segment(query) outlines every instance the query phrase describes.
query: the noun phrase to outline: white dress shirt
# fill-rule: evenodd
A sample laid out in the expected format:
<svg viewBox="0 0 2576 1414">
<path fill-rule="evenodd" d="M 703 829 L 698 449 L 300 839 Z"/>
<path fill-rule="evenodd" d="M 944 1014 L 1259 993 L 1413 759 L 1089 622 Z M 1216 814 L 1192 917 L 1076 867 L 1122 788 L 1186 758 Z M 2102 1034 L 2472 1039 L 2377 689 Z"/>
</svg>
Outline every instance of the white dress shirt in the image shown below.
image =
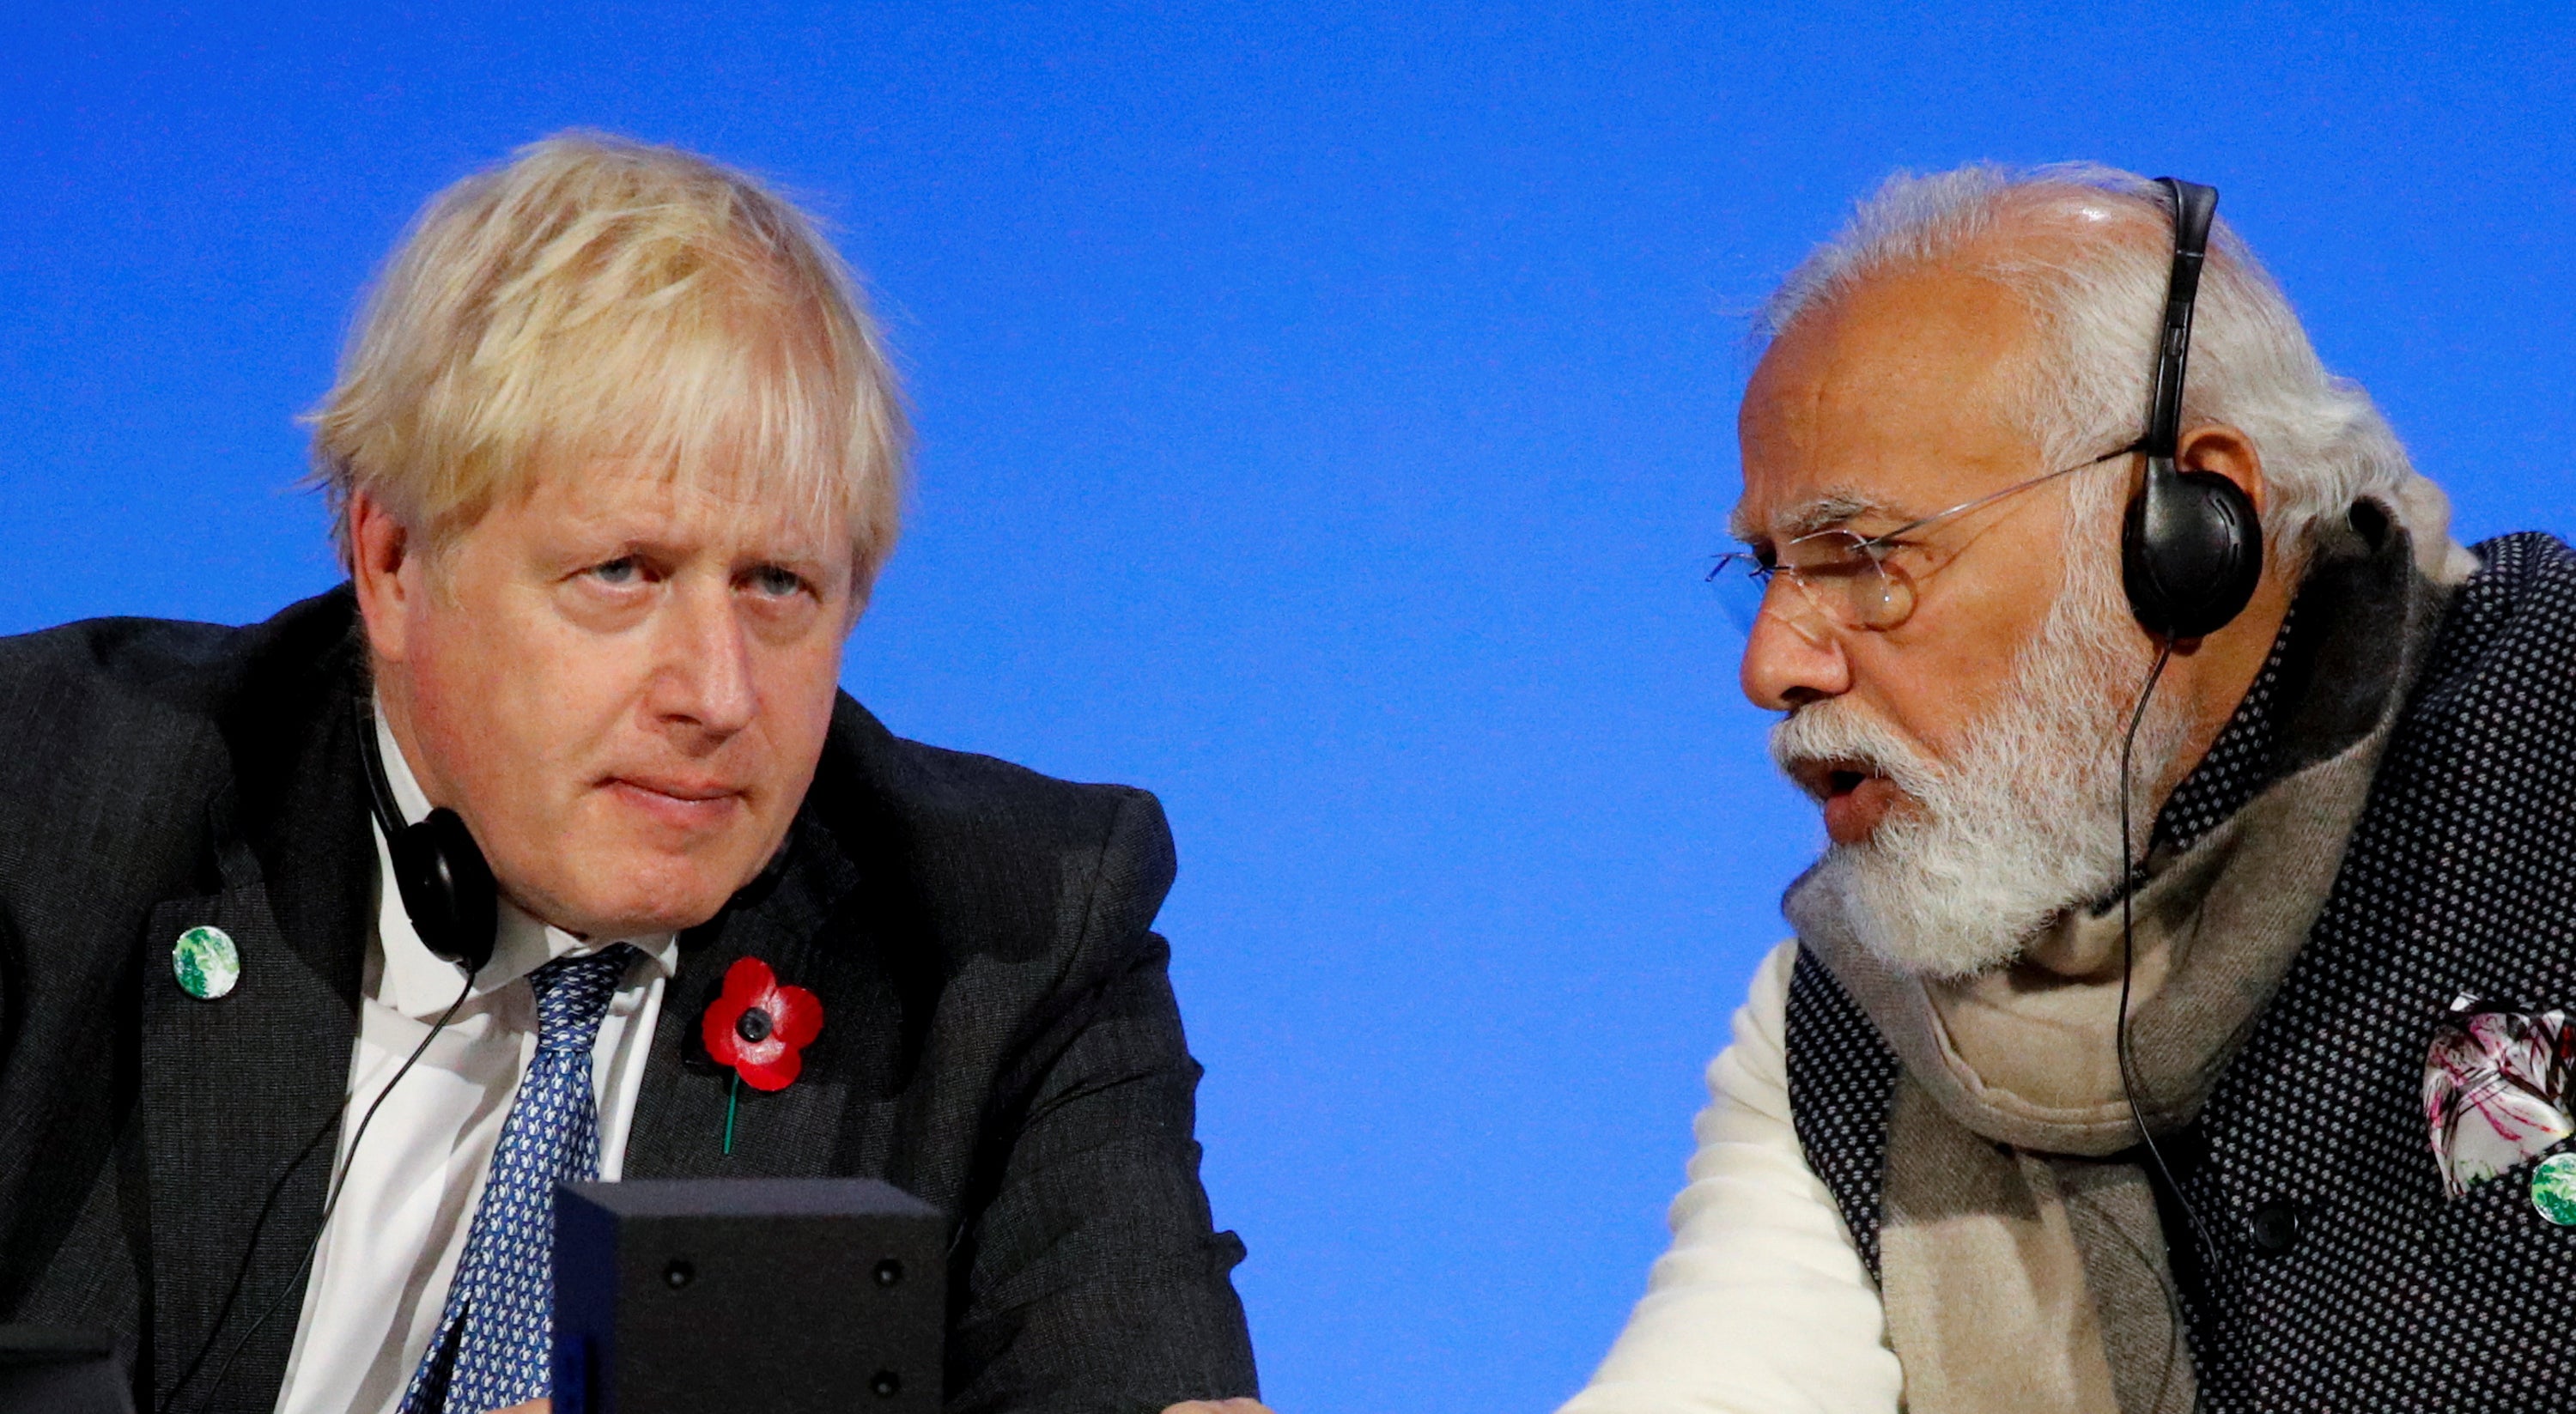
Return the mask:
<svg viewBox="0 0 2576 1414">
<path fill-rule="evenodd" d="M 1670 1213 L 1674 1243 L 1652 1268 L 1647 1291 L 1590 1383 L 1561 1409 L 1565 1414 L 1895 1414 L 1902 1386 L 1897 1359 L 1886 1345 L 1881 1301 L 1829 1191 L 1806 1163 L 1789 1109 L 1785 1060 L 1785 1013 L 1795 942 L 1781 944 L 1760 965 L 1733 1023 L 1733 1041 L 1708 1067 L 1711 1102 L 1695 1122 L 1698 1147 Z"/>
<path fill-rule="evenodd" d="M 352 1162 L 349 1145 L 364 1113 L 465 984 L 463 969 L 431 953 L 417 936 L 391 882 L 389 851 L 378 829 L 376 926 L 370 942 L 337 1162 L 348 1170 L 338 1203 L 321 1236 L 277 1407 L 279 1414 L 393 1414 L 436 1329 L 504 1121 L 535 1052 L 538 1025 L 528 973 L 551 959 L 608 946 L 550 928 L 504 901 L 492 961 L 475 975 L 468 998 L 377 1111 Z M 592 1050 L 602 1178 L 618 1177 L 665 986 L 677 959 L 675 934 L 626 939 L 644 956 L 626 971 Z M 431 808 L 382 720 L 376 732 L 395 800 L 406 821 L 418 822 Z"/>
</svg>

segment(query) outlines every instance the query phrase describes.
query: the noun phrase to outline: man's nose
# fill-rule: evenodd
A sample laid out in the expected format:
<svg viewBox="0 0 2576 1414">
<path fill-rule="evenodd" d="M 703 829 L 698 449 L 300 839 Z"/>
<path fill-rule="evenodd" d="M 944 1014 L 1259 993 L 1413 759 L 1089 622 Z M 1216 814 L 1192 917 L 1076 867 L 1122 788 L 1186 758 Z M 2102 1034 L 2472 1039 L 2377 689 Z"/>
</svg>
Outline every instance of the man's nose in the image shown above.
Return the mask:
<svg viewBox="0 0 2576 1414">
<path fill-rule="evenodd" d="M 716 737 L 728 737 L 750 724 L 757 706 L 750 638 L 738 615 L 730 586 L 691 585 L 691 592 L 676 595 L 668 631 L 661 646 L 663 660 L 656 675 L 655 714 L 666 721 L 689 725 Z"/>
<path fill-rule="evenodd" d="M 1748 636 L 1739 671 L 1741 688 L 1749 700 L 1765 710 L 1784 711 L 1848 691 L 1851 685 L 1850 662 L 1833 627 L 1807 605 L 1796 601 L 1795 587 L 1775 582 Z"/>
</svg>

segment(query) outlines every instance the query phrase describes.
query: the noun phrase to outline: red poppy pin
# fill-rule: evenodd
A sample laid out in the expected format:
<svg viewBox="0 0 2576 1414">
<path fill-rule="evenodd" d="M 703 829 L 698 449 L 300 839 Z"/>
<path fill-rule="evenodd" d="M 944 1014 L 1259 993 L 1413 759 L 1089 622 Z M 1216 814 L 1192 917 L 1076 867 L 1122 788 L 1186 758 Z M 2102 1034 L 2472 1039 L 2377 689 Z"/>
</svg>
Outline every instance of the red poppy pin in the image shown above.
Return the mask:
<svg viewBox="0 0 2576 1414">
<path fill-rule="evenodd" d="M 712 1059 L 736 1073 L 728 1102 L 724 1152 L 730 1154 L 736 1106 L 743 1083 L 766 1093 L 786 1088 L 801 1073 L 801 1049 L 818 1037 L 824 1018 L 819 998 L 804 988 L 781 985 L 767 963 L 747 956 L 734 962 L 726 973 L 721 994 L 707 1007 L 701 1022 L 701 1037 Z"/>
</svg>

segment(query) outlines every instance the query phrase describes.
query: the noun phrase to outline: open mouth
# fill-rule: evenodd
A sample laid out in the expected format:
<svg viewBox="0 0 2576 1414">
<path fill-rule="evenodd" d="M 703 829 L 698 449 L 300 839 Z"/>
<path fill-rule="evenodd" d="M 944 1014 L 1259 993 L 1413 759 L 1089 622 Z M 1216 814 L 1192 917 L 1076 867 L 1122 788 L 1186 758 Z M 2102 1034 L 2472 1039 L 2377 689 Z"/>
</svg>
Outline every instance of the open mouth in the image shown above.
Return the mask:
<svg viewBox="0 0 2576 1414">
<path fill-rule="evenodd" d="M 1824 759 L 1799 762 L 1789 772 L 1798 787 L 1821 804 L 1828 836 L 1838 844 L 1857 844 L 1870 838 L 1900 802 L 1903 795 L 1890 777 L 1867 762 L 1849 759 Z"/>
<path fill-rule="evenodd" d="M 1788 773 L 1802 791 L 1818 801 L 1827 803 L 1851 794 L 1870 781 L 1885 778 L 1866 763 L 1845 759 L 1803 760 L 1791 766 Z"/>
</svg>

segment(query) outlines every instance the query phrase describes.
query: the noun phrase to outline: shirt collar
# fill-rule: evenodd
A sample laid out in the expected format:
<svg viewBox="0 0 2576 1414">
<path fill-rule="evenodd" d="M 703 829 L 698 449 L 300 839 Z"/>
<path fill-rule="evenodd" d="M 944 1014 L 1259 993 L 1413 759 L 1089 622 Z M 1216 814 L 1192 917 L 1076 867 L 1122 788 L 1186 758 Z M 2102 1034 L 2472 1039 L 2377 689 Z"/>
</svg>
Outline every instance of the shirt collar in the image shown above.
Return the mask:
<svg viewBox="0 0 2576 1414">
<path fill-rule="evenodd" d="M 371 833 L 378 861 L 378 932 L 384 960 L 377 1001 L 415 1019 L 434 1019 L 456 1000 L 464 969 L 430 951 L 415 930 L 394 883 L 389 848 L 380 822 Z M 554 958 L 592 953 L 623 941 L 643 955 L 644 976 L 670 976 L 677 963 L 677 934 L 668 930 L 624 939 L 583 939 L 538 920 L 504 897 L 498 907 L 498 925 L 492 958 L 473 978 L 469 995 L 477 999 L 509 985 Z M 432 808 L 380 711 L 374 720 L 378 744 L 395 804 L 407 825 L 425 819 Z"/>
</svg>

